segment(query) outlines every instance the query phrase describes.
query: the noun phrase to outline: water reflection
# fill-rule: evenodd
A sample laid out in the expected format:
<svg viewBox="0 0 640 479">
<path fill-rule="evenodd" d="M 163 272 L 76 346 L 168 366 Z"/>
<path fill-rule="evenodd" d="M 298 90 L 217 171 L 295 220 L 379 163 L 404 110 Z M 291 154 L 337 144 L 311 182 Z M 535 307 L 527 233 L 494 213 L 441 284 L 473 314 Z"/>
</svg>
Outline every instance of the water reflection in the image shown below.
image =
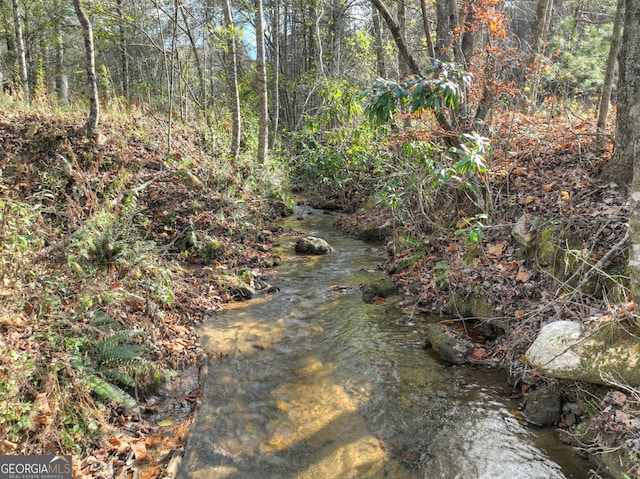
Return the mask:
<svg viewBox="0 0 640 479">
<path fill-rule="evenodd" d="M 464 367 L 447 367 L 421 349 L 422 335 L 405 321 L 401 313 L 393 304 L 363 304 L 358 291 L 333 286 L 354 286 L 376 277 L 370 271 L 379 259 L 367 253 L 365 244 L 336 234 L 322 216 L 306 221 L 309 228 L 332 243 L 337 252 L 324 258 L 294 257 L 282 266 L 273 282 L 281 292 L 235 307 L 214 318 L 202 329 L 202 337 L 211 357 L 201 406 L 189 439 L 180 478 L 322 479 L 377 478 L 546 479 L 587 477 L 587 468 L 569 449 L 559 445 L 563 457 L 554 461 L 541 447 L 541 437 L 517 421 L 509 411 L 513 407 L 503 395 L 503 377 Z M 292 245 L 283 247 L 283 252 L 292 253 Z"/>
</svg>

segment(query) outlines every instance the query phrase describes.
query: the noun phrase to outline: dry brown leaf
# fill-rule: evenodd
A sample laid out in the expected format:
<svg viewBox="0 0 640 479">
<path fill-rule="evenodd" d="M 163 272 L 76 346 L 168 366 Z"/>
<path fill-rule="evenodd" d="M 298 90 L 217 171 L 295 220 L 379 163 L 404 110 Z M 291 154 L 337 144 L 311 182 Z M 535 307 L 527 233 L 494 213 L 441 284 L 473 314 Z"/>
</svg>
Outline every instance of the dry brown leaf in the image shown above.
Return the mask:
<svg viewBox="0 0 640 479">
<path fill-rule="evenodd" d="M 502 255 L 504 248 L 507 245 L 504 243 L 499 243 L 497 244 L 489 247 L 488 250 L 488 254 L 490 258 L 497 258 Z"/>
<path fill-rule="evenodd" d="M 515 279 L 518 281 L 523 282 L 523 283 L 528 281 L 531 277 L 531 273 L 525 271 L 522 271 L 518 272 Z"/>
<path fill-rule="evenodd" d="M 529 204 L 534 202 L 538 198 L 531 196 L 526 196 L 528 197 L 524 198 L 523 202 L 525 205 L 529 205 Z"/>
<path fill-rule="evenodd" d="M 3 440 L 1 441 L 0 442 L 0 454 L 5 455 L 11 454 L 16 450 L 17 446 L 18 445 L 7 440 Z"/>
<path fill-rule="evenodd" d="M 522 412 L 518 410 L 510 410 L 511 415 L 513 416 L 518 420 L 522 421 L 524 420 L 524 416 Z"/>
<path fill-rule="evenodd" d="M 147 456 L 147 447 L 146 440 L 143 438 L 132 441 L 130 445 L 135 457 L 136 461 L 144 460 Z"/>
<path fill-rule="evenodd" d="M 517 321 L 519 321 L 525 318 L 526 318 L 527 314 L 526 312 L 517 310 L 519 311 L 515 311 L 514 316 Z"/>
<path fill-rule="evenodd" d="M 523 175 L 527 173 L 527 172 L 526 168 L 520 167 L 515 167 L 511 172 L 511 174 L 515 176 L 519 175 Z"/>
<path fill-rule="evenodd" d="M 546 192 L 548 192 L 552 191 L 554 185 L 552 184 L 544 184 L 546 185 L 542 185 L 541 189 Z"/>
<path fill-rule="evenodd" d="M 562 190 L 561 193 L 561 197 L 562 201 L 569 201 L 570 199 L 570 194 L 568 191 L 564 190 Z"/>
<path fill-rule="evenodd" d="M 376 304 L 380 304 L 385 302 L 385 299 L 382 297 L 378 296 L 374 296 L 373 299 L 373 300 Z"/>
</svg>

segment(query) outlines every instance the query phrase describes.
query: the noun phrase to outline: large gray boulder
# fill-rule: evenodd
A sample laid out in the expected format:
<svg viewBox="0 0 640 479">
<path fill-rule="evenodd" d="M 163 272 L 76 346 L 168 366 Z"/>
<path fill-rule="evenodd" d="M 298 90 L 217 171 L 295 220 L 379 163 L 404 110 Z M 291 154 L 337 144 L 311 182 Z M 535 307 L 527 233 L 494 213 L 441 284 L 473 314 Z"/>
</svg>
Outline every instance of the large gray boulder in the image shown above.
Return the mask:
<svg viewBox="0 0 640 479">
<path fill-rule="evenodd" d="M 572 321 L 559 321 L 543 326 L 538 336 L 524 356 L 531 367 L 549 376 L 606 385 L 608 381 L 623 382 L 632 387 L 640 387 L 640 342 L 637 337 L 627 331 L 631 325 L 622 325 L 619 320 L 606 318 L 586 324 Z"/>
<path fill-rule="evenodd" d="M 322 255 L 327 254 L 333 252 L 333 248 L 323 239 L 311 236 L 308 236 L 303 238 L 298 239 L 296 243 L 295 248 L 296 253 L 305 254 L 318 255 Z"/>
</svg>

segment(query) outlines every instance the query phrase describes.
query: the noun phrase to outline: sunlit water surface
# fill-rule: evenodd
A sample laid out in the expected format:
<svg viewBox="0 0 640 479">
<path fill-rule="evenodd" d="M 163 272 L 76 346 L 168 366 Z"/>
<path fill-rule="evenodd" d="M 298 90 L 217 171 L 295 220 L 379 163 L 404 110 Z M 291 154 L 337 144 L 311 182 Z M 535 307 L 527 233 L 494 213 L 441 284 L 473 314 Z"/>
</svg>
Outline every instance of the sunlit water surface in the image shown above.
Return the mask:
<svg viewBox="0 0 640 479">
<path fill-rule="evenodd" d="M 552 431 L 531 428 L 520 422 L 511 412 L 518 406 L 510 400 L 504 372 L 444 365 L 422 347 L 425 338 L 394 303 L 364 304 L 357 286 L 381 277 L 373 270 L 380 259 L 369 250 L 367 244 L 338 234 L 332 227 L 333 218 L 315 210 L 302 221 L 288 219 L 286 227 L 305 230 L 330 242 L 337 251 L 324 257 L 295 256 L 292 238 L 284 238 L 280 252 L 288 257 L 271 281 L 280 291 L 239 305 L 209 319 L 200 332 L 211 356 L 201 406 L 191 431 L 179 477 L 198 479 L 357 479 L 389 478 L 396 479 L 525 479 L 588 478 L 589 467 L 572 449 L 557 442 Z"/>
</svg>

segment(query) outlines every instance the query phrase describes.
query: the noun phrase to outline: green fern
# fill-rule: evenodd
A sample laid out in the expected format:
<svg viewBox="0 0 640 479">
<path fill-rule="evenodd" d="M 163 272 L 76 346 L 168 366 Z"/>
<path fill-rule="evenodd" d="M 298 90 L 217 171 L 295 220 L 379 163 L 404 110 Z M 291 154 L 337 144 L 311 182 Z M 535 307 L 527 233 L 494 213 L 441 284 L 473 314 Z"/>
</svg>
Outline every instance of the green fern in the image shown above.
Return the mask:
<svg viewBox="0 0 640 479">
<path fill-rule="evenodd" d="M 96 375 L 91 374 L 81 379 L 81 382 L 90 390 L 99 397 L 105 400 L 114 402 L 123 406 L 130 410 L 139 414 L 139 407 L 136 400 L 129 394 L 120 388 Z"/>
<path fill-rule="evenodd" d="M 157 380 L 169 373 L 156 366 L 153 362 L 141 356 L 145 350 L 145 332 L 141 330 L 133 330 L 129 329 L 117 331 L 91 343 L 86 354 L 72 362 L 73 368 L 86 374 L 80 379 L 84 386 L 100 398 L 117 403 L 139 414 L 139 409 L 136 398 L 117 385 L 132 389 L 137 392 L 138 385 L 142 381 Z"/>
<path fill-rule="evenodd" d="M 139 380 L 150 379 L 160 379 L 161 373 L 156 365 L 142 356 L 144 346 L 134 341 L 138 338 L 143 337 L 147 334 L 141 330 L 122 330 L 113 333 L 96 342 L 91 351 L 96 370 L 126 386 L 133 387 Z"/>
</svg>

